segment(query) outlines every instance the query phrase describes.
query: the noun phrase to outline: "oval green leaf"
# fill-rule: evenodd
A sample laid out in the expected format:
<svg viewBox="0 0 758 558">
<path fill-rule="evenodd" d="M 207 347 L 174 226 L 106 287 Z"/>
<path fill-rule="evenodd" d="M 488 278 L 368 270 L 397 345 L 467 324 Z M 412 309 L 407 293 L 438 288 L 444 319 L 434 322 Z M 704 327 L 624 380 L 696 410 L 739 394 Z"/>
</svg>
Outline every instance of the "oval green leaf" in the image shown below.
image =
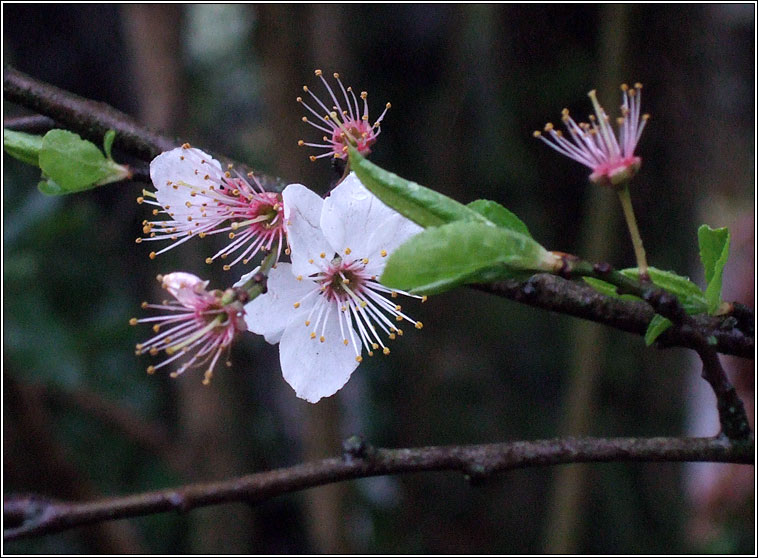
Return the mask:
<svg viewBox="0 0 758 558">
<path fill-rule="evenodd" d="M 483 272 L 491 273 L 500 266 L 514 270 L 544 270 L 545 262 L 552 261 L 551 254 L 530 237 L 512 230 L 494 227 L 489 224 L 470 222 L 456 222 L 437 227 L 429 228 L 408 240 L 391 255 L 380 280 L 384 284 L 390 287 L 422 294 L 439 293 L 468 282 L 481 282 Z M 490 275 L 493 281 L 497 275 Z"/>
<path fill-rule="evenodd" d="M 433 190 L 402 178 L 377 166 L 361 155 L 353 147 L 349 145 L 350 168 L 354 171 L 365 187 L 391 208 L 423 227 L 434 227 L 457 221 L 471 221 L 483 223 L 489 223 L 486 217 L 462 204 Z"/>
<path fill-rule="evenodd" d="M 497 226 L 513 230 L 530 237 L 532 236 L 527 227 L 515 214 L 500 204 L 493 201 L 480 199 L 467 204 L 467 207 L 475 211 L 486 218 Z"/>
</svg>

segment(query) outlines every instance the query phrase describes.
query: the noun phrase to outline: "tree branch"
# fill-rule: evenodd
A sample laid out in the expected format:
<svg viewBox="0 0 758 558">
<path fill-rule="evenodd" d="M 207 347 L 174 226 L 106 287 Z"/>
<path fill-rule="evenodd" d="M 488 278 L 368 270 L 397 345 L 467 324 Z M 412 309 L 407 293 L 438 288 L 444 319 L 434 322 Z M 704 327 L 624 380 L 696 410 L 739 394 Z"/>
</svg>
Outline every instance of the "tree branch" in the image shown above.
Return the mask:
<svg viewBox="0 0 758 558">
<path fill-rule="evenodd" d="M 343 444 L 345 451 L 343 456 L 250 475 L 220 482 L 197 484 L 86 503 L 58 502 L 27 496 L 5 499 L 4 516 L 7 528 L 3 536 L 6 541 L 56 532 L 91 523 L 169 511 L 185 512 L 194 508 L 230 502 L 258 503 L 280 495 L 340 481 L 383 475 L 427 471 L 460 471 L 473 481 L 482 481 L 495 474 L 519 468 L 583 462 L 667 462 L 706 461 L 754 464 L 754 440 L 732 441 L 725 437 L 707 438 L 573 438 L 481 445 L 428 447 L 404 449 L 374 449 L 358 437 L 352 437 Z"/>
<path fill-rule="evenodd" d="M 48 117 L 63 126 L 98 144 L 102 142 L 105 133 L 110 129 L 117 131 L 113 146 L 147 163 L 161 153 L 182 145 L 183 141 L 161 135 L 141 125 L 131 117 L 104 103 L 86 99 L 33 78 L 6 65 L 4 71 L 4 99 Z M 286 184 L 282 179 L 255 172 L 264 189 L 274 191 L 281 191 Z M 209 152 L 225 164 L 231 164 L 243 173 L 254 171 L 247 166 L 222 155 Z M 142 169 L 138 169 L 138 178 L 142 180 L 149 179 L 149 174 Z"/>
<path fill-rule="evenodd" d="M 650 304 L 640 301 L 628 301 L 603 295 L 583 282 L 571 281 L 549 274 L 537 274 L 525 282 L 509 280 L 488 284 L 471 285 L 476 289 L 532 306 L 597 322 L 627 332 L 644 335 L 655 311 Z M 715 351 L 745 358 L 754 358 L 754 338 L 745 334 L 728 316 L 718 316 L 697 315 L 685 324 L 672 327 L 661 335 L 656 342 L 661 347 L 679 346 L 697 350 L 701 345 L 702 339 L 712 337 L 716 340 Z"/>
</svg>

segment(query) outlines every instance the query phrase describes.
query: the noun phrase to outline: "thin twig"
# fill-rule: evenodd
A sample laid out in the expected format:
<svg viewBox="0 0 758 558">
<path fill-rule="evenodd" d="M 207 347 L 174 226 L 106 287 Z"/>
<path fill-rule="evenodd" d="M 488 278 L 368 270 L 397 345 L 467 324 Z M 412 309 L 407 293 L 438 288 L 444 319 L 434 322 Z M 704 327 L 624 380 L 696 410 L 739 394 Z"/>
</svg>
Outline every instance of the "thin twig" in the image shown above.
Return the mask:
<svg viewBox="0 0 758 558">
<path fill-rule="evenodd" d="M 162 152 L 170 150 L 183 144 L 180 140 L 161 135 L 141 125 L 131 117 L 104 103 L 86 99 L 33 78 L 6 65 L 4 71 L 4 99 L 10 101 L 52 119 L 59 124 L 98 144 L 102 142 L 105 133 L 110 129 L 116 130 L 114 148 L 119 149 L 145 162 L 149 162 Z M 266 190 L 281 191 L 286 184 L 283 180 L 255 171 L 255 176 Z M 243 173 L 254 172 L 246 165 L 208 151 L 226 165 L 230 164 Z M 139 168 L 138 179 L 143 180 L 150 175 Z"/>
<path fill-rule="evenodd" d="M 345 452 L 343 456 L 250 475 L 220 482 L 187 485 L 180 487 L 85 503 L 55 502 L 39 498 L 6 498 L 4 512 L 17 526 L 5 530 L 4 537 L 6 541 L 61 531 L 86 524 L 169 511 L 185 512 L 194 508 L 230 502 L 258 503 L 280 495 L 326 484 L 364 477 L 413 472 L 450 470 L 463 472 L 472 481 L 482 481 L 497 473 L 519 468 L 583 462 L 667 462 L 706 461 L 754 464 L 754 444 L 752 440 L 734 441 L 725 437 L 707 438 L 574 438 L 478 445 L 397 449 L 375 449 L 354 436 L 344 444 Z"/>
</svg>

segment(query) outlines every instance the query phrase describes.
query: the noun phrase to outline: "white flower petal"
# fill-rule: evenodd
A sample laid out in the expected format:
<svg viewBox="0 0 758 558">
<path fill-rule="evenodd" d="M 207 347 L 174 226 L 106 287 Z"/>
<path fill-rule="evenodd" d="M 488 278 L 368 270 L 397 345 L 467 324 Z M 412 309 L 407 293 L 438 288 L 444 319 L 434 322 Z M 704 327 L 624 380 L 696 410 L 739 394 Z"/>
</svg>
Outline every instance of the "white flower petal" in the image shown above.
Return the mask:
<svg viewBox="0 0 758 558">
<path fill-rule="evenodd" d="M 233 284 L 233 287 L 241 287 L 250 279 L 260 270 L 260 266 L 256 266 L 253 270 L 241 276 L 241 277 L 237 282 Z"/>
<path fill-rule="evenodd" d="M 322 398 L 330 396 L 343 387 L 358 364 L 353 347 L 349 344 L 344 345 L 339 325 L 336 308 L 331 308 L 329 312 L 327 324 L 323 333 L 325 341 L 321 342 L 319 338 L 311 339 L 312 329 L 301 323 L 293 322 L 286 328 L 280 343 L 280 361 L 284 379 L 293 387 L 297 396 L 314 404 Z M 320 326 L 317 335 L 321 334 Z"/>
<path fill-rule="evenodd" d="M 267 292 L 257 297 L 245 305 L 245 320 L 250 331 L 264 336 L 267 342 L 274 344 L 279 342 L 286 327 L 291 321 L 296 320 L 304 322 L 308 310 L 314 302 L 314 297 L 310 298 L 310 303 L 303 303 L 299 308 L 295 309 L 294 304 L 299 301 L 310 291 L 316 287 L 314 283 L 306 278 L 300 281 L 292 274 L 291 265 L 286 263 L 280 263 L 270 271 L 267 282 Z"/>
<path fill-rule="evenodd" d="M 176 215 L 183 215 L 189 212 L 185 202 L 194 203 L 190 194 L 193 189 L 199 191 L 220 183 L 222 171 L 220 163 L 204 152 L 195 148 L 184 148 L 180 147 L 160 154 L 150 163 L 150 171 L 151 179 L 156 189 L 156 196 L 159 203 L 170 212 Z M 179 184 L 191 185 L 192 189 L 184 186 L 174 187 Z"/>
<path fill-rule="evenodd" d="M 408 239 L 420 232 L 424 229 L 398 213 L 394 212 L 387 220 L 370 233 L 366 245 L 366 256 L 370 262 L 366 269 L 370 274 L 380 275 L 383 270 L 389 255 Z"/>
<path fill-rule="evenodd" d="M 162 277 L 162 286 L 183 305 L 187 307 L 193 307 L 193 303 L 197 301 L 200 293 L 204 291 L 209 281 L 204 281 L 192 274 L 184 272 L 173 272 Z"/>
<path fill-rule="evenodd" d="M 289 245 L 291 249 L 292 270 L 294 274 L 307 276 L 317 272 L 322 268 L 319 260 L 324 259 L 329 262 L 334 254 L 319 226 L 324 201 L 316 194 L 301 184 L 289 184 L 282 193 Z"/>
<path fill-rule="evenodd" d="M 358 257 L 367 257 L 366 248 L 369 234 L 396 212 L 387 206 L 363 186 L 355 174 L 351 172 L 331 193 L 324 203 L 320 224 L 324 234 L 335 250 L 342 255 L 348 247 Z"/>
</svg>

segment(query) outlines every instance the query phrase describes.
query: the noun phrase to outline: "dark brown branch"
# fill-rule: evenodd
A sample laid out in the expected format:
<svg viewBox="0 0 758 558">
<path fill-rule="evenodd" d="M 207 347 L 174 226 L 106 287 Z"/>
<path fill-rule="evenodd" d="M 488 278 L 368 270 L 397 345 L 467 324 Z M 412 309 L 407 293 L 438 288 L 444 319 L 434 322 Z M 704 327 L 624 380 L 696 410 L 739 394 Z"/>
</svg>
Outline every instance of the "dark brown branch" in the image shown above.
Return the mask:
<svg viewBox="0 0 758 558">
<path fill-rule="evenodd" d="M 519 468 L 583 462 L 667 462 L 706 461 L 754 464 L 754 444 L 752 440 L 732 441 L 724 437 L 712 438 L 669 438 L 561 439 L 450 447 L 430 447 L 407 449 L 374 449 L 354 437 L 345 443 L 345 456 L 250 475 L 220 482 L 197 484 L 86 503 L 54 502 L 39 498 L 6 498 L 4 509 L 6 520 L 16 525 L 3 533 L 6 541 L 37 535 L 52 533 L 91 523 L 169 511 L 185 512 L 194 508 L 230 502 L 256 503 L 284 494 L 330 483 L 373 476 L 413 472 L 449 470 L 462 472 L 473 481 L 481 481 L 497 473 Z"/>
<path fill-rule="evenodd" d="M 40 134 L 44 133 L 55 127 L 56 123 L 49 117 L 40 115 L 27 116 L 13 117 L 4 119 L 3 126 L 6 129 L 27 133 Z"/>
<path fill-rule="evenodd" d="M 105 133 L 110 129 L 117 131 L 113 147 L 148 162 L 160 153 L 177 147 L 184 142 L 161 135 L 139 124 L 136 120 L 104 103 L 86 99 L 35 79 L 6 65 L 4 69 L 4 99 L 51 118 L 60 125 L 79 134 L 97 144 L 101 143 Z M 266 190 L 281 191 L 285 184 L 281 179 L 256 172 L 256 176 Z M 210 152 L 225 164 L 231 164 L 245 174 L 253 170 L 243 164 Z M 139 167 L 136 177 L 143 181 L 149 174 Z"/>
<path fill-rule="evenodd" d="M 641 301 L 628 301 L 606 296 L 580 281 L 569 281 L 551 274 L 538 274 L 525 282 L 510 280 L 489 284 L 476 284 L 474 288 L 531 306 L 590 320 L 627 332 L 643 335 L 655 313 L 651 305 Z M 714 337 L 716 341 L 715 349 L 719 352 L 746 358 L 754 358 L 754 339 L 739 329 L 726 317 L 699 315 L 690 317 L 691 321 L 684 325 L 672 327 L 661 335 L 656 342 L 661 347 L 680 346 L 697 350 L 701 345 L 702 338 Z"/>
</svg>

